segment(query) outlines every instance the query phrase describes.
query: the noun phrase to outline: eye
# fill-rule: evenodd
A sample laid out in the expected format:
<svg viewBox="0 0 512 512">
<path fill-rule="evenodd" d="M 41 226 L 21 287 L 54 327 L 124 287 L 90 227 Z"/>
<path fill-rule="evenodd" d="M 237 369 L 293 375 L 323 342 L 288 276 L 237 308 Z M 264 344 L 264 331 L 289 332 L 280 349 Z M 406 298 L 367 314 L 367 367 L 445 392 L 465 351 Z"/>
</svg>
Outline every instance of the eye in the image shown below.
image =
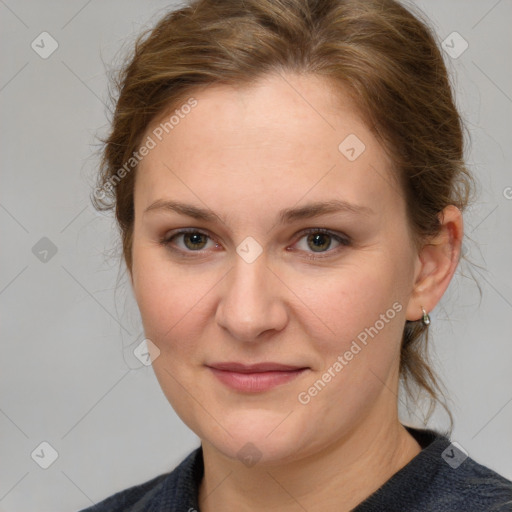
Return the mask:
<svg viewBox="0 0 512 512">
<path fill-rule="evenodd" d="M 189 230 L 182 230 L 169 236 L 163 238 L 160 243 L 165 246 L 174 251 L 174 250 L 184 252 L 201 252 L 203 249 L 207 249 L 208 240 L 216 247 L 219 245 L 210 239 L 209 235 L 201 231 L 194 229 Z M 175 242 L 177 241 L 181 241 L 181 243 Z"/>
<path fill-rule="evenodd" d="M 328 257 L 333 253 L 337 253 L 337 249 L 341 246 L 348 246 L 352 243 L 349 238 L 335 233 L 326 229 L 320 228 L 313 228 L 305 231 L 302 236 L 296 244 L 300 250 L 309 253 L 306 257 L 310 259 L 319 259 L 327 256 L 325 256 L 315 256 L 314 253 L 326 253 Z M 332 248 L 333 244 L 335 245 L 334 249 Z"/>
<path fill-rule="evenodd" d="M 327 257 L 339 252 L 338 248 L 351 245 L 351 240 L 346 236 L 338 234 L 326 229 L 320 228 L 312 228 L 302 232 L 298 241 L 293 245 L 298 246 L 299 251 L 306 253 L 306 259 L 319 259 Z M 193 228 L 181 230 L 165 237 L 160 240 L 160 244 L 177 253 L 190 256 L 195 252 L 198 257 L 205 251 L 210 248 L 217 248 L 221 246 L 218 243 L 214 242 L 210 236 L 206 233 Z M 326 253 L 325 257 L 314 255 Z M 287 248 L 287 250 L 296 250 Z"/>
</svg>

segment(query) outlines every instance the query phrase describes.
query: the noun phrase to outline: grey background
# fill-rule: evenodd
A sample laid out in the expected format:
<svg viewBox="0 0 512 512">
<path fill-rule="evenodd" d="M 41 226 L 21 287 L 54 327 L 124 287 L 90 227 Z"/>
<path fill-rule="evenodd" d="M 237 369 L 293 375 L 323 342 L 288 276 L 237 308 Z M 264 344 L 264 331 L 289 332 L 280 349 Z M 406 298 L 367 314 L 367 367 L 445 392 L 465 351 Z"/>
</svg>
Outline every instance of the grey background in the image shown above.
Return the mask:
<svg viewBox="0 0 512 512">
<path fill-rule="evenodd" d="M 96 213 L 88 201 L 97 161 L 95 136 L 106 133 L 107 84 L 104 65 L 116 64 L 115 56 L 124 41 L 132 41 L 141 29 L 157 20 L 172 2 L 119 0 L 28 1 L 0 0 L 1 54 L 0 104 L 2 120 L 0 135 L 1 155 L 0 223 L 2 231 L 0 261 L 1 348 L 0 367 L 0 511 L 69 511 L 88 506 L 112 493 L 171 469 L 200 442 L 174 413 L 160 389 L 151 367 L 144 367 L 131 352 L 144 337 L 137 309 L 116 258 L 116 231 L 110 217 Z M 469 267 L 462 264 L 442 302 L 431 315 L 436 365 L 448 389 L 455 418 L 454 438 L 473 458 L 512 479 L 512 327 L 512 275 L 511 196 L 512 131 L 510 127 L 512 108 L 512 43 L 508 21 L 512 18 L 512 0 L 423 1 L 414 3 L 425 11 L 441 41 L 456 30 L 470 45 L 458 59 L 446 56 L 457 92 L 457 100 L 468 126 L 468 162 L 481 184 L 478 201 L 465 217 L 466 232 L 472 238 L 464 243 L 467 256 L 480 266 L 472 270 L 483 291 L 481 301 Z M 60 46 L 48 59 L 42 59 L 30 46 L 42 31 L 48 31 Z M 45 440 L 58 452 L 58 457 L 48 469 L 42 469 L 30 455 Z M 45 236 L 58 250 L 41 262 L 32 249 Z M 444 425 L 442 414 L 433 417 L 431 426 Z"/>
</svg>

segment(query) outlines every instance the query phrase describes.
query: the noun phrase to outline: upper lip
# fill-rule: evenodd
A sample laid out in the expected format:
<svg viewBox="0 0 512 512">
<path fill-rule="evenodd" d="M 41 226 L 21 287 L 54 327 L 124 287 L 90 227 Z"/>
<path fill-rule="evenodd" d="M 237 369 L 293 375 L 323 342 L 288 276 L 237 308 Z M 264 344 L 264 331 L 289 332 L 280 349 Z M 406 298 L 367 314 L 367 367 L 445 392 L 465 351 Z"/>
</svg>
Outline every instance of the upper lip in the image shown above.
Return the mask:
<svg viewBox="0 0 512 512">
<path fill-rule="evenodd" d="M 266 362 L 251 364 L 244 364 L 236 362 L 220 362 L 216 363 L 208 364 L 209 367 L 220 370 L 229 371 L 240 373 L 254 373 L 274 371 L 292 371 L 307 368 L 302 366 L 288 365 L 272 362 Z"/>
</svg>

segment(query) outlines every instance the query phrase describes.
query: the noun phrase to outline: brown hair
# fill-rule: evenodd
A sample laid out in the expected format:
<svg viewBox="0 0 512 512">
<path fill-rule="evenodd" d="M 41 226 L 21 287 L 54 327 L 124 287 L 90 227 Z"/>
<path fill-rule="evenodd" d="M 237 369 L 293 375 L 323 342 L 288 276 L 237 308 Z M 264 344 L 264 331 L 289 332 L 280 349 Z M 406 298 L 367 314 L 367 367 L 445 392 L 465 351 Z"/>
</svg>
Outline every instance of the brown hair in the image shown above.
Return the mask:
<svg viewBox="0 0 512 512">
<path fill-rule="evenodd" d="M 116 103 L 109 136 L 104 141 L 101 170 L 92 200 L 98 210 L 115 209 L 126 265 L 131 270 L 131 253 L 134 218 L 134 187 L 136 171 L 119 173 L 137 150 L 149 124 L 199 88 L 212 84 L 248 84 L 266 73 L 286 71 L 312 74 L 323 77 L 352 95 L 364 120 L 380 139 L 394 163 L 399 189 L 407 204 L 411 233 L 418 248 L 439 230 L 439 212 L 450 203 L 464 211 L 472 191 L 473 181 L 464 164 L 462 123 L 455 106 L 446 68 L 435 38 L 427 25 L 394 0 L 196 0 L 178 10 L 167 13 L 156 25 L 138 38 L 133 51 L 119 73 L 115 82 Z M 428 329 L 420 322 L 407 321 L 404 327 L 400 366 L 401 378 L 410 397 L 413 389 L 425 391 L 433 404 L 442 396 L 438 382 L 428 363 L 427 353 Z"/>
</svg>

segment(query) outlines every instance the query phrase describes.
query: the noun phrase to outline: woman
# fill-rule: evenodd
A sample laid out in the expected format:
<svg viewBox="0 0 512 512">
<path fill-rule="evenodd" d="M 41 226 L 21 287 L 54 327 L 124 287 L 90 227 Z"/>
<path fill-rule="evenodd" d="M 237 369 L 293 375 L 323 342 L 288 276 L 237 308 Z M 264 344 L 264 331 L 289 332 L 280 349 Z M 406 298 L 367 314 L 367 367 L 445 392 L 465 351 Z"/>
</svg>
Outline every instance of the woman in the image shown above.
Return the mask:
<svg viewBox="0 0 512 512">
<path fill-rule="evenodd" d="M 441 433 L 405 427 L 398 418 L 399 383 L 438 400 L 438 385 L 424 354 L 430 315 L 447 288 L 459 262 L 463 232 L 462 214 L 471 191 L 471 177 L 464 166 L 461 122 L 454 103 L 442 57 L 428 28 L 393 0 L 222 0 L 201 0 L 168 14 L 139 43 L 120 77 L 119 94 L 95 198 L 98 208 L 114 208 L 122 237 L 124 257 L 143 322 L 150 357 L 160 385 L 177 414 L 201 438 L 201 446 L 171 472 L 117 494 L 87 510 L 314 511 L 440 511 L 512 509 L 512 483 L 473 460 Z"/>
</svg>

